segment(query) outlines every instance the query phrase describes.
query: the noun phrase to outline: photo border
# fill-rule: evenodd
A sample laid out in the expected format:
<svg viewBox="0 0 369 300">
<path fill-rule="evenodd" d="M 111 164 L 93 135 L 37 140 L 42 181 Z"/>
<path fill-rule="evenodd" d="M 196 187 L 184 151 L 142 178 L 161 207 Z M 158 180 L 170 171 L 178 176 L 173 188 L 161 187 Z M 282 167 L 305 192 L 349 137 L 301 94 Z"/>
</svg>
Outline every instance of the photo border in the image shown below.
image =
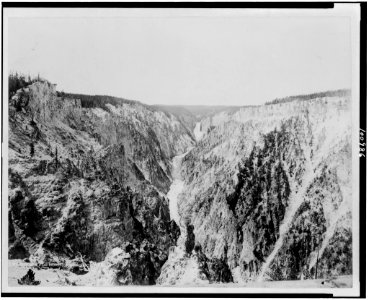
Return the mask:
<svg viewBox="0 0 369 300">
<path fill-rule="evenodd" d="M 2 76 L 2 82 L 1 89 L 2 95 L 1 112 L 2 126 L 4 121 L 3 116 L 3 103 L 8 100 L 4 96 L 4 83 L 6 79 L 4 75 L 4 54 L 3 50 L 4 32 L 4 8 L 209 8 L 264 9 L 329 9 L 333 8 L 335 3 L 356 3 L 360 5 L 360 67 L 360 129 L 365 130 L 365 144 L 366 140 L 367 121 L 366 117 L 367 107 L 366 103 L 367 87 L 367 40 L 367 2 L 125 2 L 121 3 L 111 2 L 107 3 L 103 2 L 42 2 L 2 2 L 2 30 L 1 34 L 2 48 L 1 64 Z M 364 147 L 364 156 L 359 157 L 359 204 L 360 208 L 359 213 L 360 222 L 359 231 L 359 267 L 360 295 L 350 297 L 335 296 L 329 293 L 215 293 L 104 293 L 35 293 L 29 292 L 21 293 L 3 292 L 3 283 L 1 280 L 1 296 L 6 297 L 95 297 L 103 298 L 134 297 L 170 298 L 174 297 L 183 298 L 222 298 L 226 297 L 237 298 L 249 297 L 254 298 L 323 298 L 331 297 L 338 298 L 364 298 L 366 295 L 366 157 L 366 147 Z M 4 126 L 1 127 L 1 141 L 3 147 L 3 130 Z M 1 178 L 3 183 L 3 167 L 1 170 Z M 2 168 L 4 162 L 2 154 L 1 160 Z M 3 185 L 1 187 L 1 194 L 3 195 Z M 2 201 L 1 210 L 3 209 L 4 201 Z M 3 260 L 0 265 L 3 266 Z M 353 156 L 357 155 L 353 152 Z"/>
</svg>

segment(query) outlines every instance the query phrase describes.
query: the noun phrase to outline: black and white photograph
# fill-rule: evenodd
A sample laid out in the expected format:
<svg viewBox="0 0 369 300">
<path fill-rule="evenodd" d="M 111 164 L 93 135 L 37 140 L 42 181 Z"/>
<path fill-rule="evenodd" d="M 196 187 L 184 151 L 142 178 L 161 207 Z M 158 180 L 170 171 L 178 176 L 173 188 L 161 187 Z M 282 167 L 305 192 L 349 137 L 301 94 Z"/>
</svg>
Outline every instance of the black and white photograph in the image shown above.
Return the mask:
<svg viewBox="0 0 369 300">
<path fill-rule="evenodd" d="M 361 137 L 366 135 L 365 128 L 360 129 L 360 3 L 332 3 L 332 8 L 293 8 L 119 7 L 3 7 L 2 194 L 2 293 L 142 293 L 265 293 L 330 294 L 336 296 L 358 296 L 362 283 L 359 279 L 359 254 L 360 208 L 359 173 Z"/>
</svg>

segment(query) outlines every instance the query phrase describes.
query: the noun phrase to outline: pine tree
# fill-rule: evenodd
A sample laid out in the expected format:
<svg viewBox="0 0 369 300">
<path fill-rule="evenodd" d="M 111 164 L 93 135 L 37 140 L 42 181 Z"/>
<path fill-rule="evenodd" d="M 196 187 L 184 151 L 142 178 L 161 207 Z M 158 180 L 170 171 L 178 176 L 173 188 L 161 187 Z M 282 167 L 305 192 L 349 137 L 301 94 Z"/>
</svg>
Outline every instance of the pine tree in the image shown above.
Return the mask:
<svg viewBox="0 0 369 300">
<path fill-rule="evenodd" d="M 34 155 L 34 144 L 32 143 L 30 143 L 30 156 L 33 157 Z"/>
<path fill-rule="evenodd" d="M 55 167 L 57 170 L 58 166 L 58 150 L 56 146 L 55 151 Z"/>
</svg>

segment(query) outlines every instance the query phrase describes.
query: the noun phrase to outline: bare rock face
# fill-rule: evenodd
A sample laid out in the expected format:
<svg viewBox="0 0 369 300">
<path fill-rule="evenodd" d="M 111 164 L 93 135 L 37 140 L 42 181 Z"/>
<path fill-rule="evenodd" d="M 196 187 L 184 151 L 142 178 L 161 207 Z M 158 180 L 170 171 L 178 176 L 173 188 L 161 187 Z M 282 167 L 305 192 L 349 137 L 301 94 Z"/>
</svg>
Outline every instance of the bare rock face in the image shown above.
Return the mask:
<svg viewBox="0 0 369 300">
<path fill-rule="evenodd" d="M 183 217 L 189 220 L 194 227 L 194 233 L 204 255 L 226 261 L 230 268 L 240 270 L 243 280 L 283 280 L 322 277 L 350 274 L 352 267 L 351 232 L 351 117 L 350 95 L 343 95 L 305 100 L 296 100 L 264 106 L 241 108 L 235 111 L 223 112 L 201 121 L 200 128 L 202 136 L 197 145 L 182 161 L 182 176 L 186 182 L 179 207 Z"/>
<path fill-rule="evenodd" d="M 27 250 L 19 240 L 17 240 L 13 242 L 9 248 L 8 253 L 8 258 L 11 259 L 23 259 L 29 257 L 30 254 L 29 253 Z"/>
<path fill-rule="evenodd" d="M 204 274 L 206 278 L 210 283 L 217 282 L 221 282 L 226 283 L 233 282 L 233 277 L 230 269 L 225 260 L 216 258 L 209 259 L 203 254 L 202 250 L 201 245 L 197 244 L 194 249 L 194 255 L 196 259 L 202 274 Z"/>
<path fill-rule="evenodd" d="M 50 84 L 46 82 L 36 82 L 19 91 L 10 99 L 9 116 L 9 258 L 32 257 L 40 247 L 53 255 L 70 260 L 82 255 L 86 260 L 103 261 L 111 249 L 129 244 L 135 249 L 128 264 L 132 277 L 133 284 L 154 284 L 168 255 L 169 247 L 175 244 L 179 234 L 179 227 L 169 219 L 168 200 L 165 195 L 171 182 L 170 171 L 170 158 L 193 143 L 192 138 L 174 116 L 151 110 L 140 104 L 107 105 L 104 109 L 83 107 L 80 100 L 58 96 Z"/>
<path fill-rule="evenodd" d="M 89 272 L 78 279 L 78 285 L 107 286 L 132 285 L 151 285 L 156 283 L 156 280 L 160 273 L 161 267 L 167 259 L 166 255 L 153 244 L 148 242 L 146 239 L 140 245 L 136 242 L 133 243 L 127 242 L 123 245 L 123 248 L 116 247 L 109 251 L 104 260 L 98 263 L 91 264 Z"/>
<path fill-rule="evenodd" d="M 158 271 L 166 258 L 161 256 L 154 245 L 150 244 L 146 242 L 142 244 L 140 248 L 137 248 L 135 244 L 130 243 L 125 245 L 125 249 L 115 248 L 107 255 L 107 257 L 103 263 L 105 268 L 108 268 L 113 271 L 113 275 L 112 282 L 116 285 L 128 285 L 135 284 L 150 285 L 155 284 L 155 281 L 158 276 Z"/>
</svg>

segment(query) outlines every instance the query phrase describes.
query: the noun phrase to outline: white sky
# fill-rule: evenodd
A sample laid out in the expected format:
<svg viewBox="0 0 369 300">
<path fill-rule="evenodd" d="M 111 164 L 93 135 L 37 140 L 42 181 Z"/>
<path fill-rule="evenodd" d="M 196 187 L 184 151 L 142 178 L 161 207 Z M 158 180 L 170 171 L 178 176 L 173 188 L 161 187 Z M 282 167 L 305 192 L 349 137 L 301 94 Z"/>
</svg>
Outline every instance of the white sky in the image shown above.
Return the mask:
<svg viewBox="0 0 369 300">
<path fill-rule="evenodd" d="M 214 15 L 205 10 L 200 16 L 191 16 L 188 10 L 184 13 L 159 14 L 158 9 L 130 15 L 127 9 L 124 16 L 108 17 L 100 10 L 101 17 L 52 17 L 45 13 L 45 17 L 9 18 L 8 29 L 8 69 L 33 74 L 38 74 L 56 84 L 60 91 L 90 94 L 104 94 L 137 100 L 150 104 L 192 104 L 241 105 L 260 104 L 278 97 L 351 87 L 352 65 L 350 19 L 346 17 L 308 16 L 264 16 L 218 13 Z M 90 12 L 86 9 L 84 15 Z"/>
</svg>

